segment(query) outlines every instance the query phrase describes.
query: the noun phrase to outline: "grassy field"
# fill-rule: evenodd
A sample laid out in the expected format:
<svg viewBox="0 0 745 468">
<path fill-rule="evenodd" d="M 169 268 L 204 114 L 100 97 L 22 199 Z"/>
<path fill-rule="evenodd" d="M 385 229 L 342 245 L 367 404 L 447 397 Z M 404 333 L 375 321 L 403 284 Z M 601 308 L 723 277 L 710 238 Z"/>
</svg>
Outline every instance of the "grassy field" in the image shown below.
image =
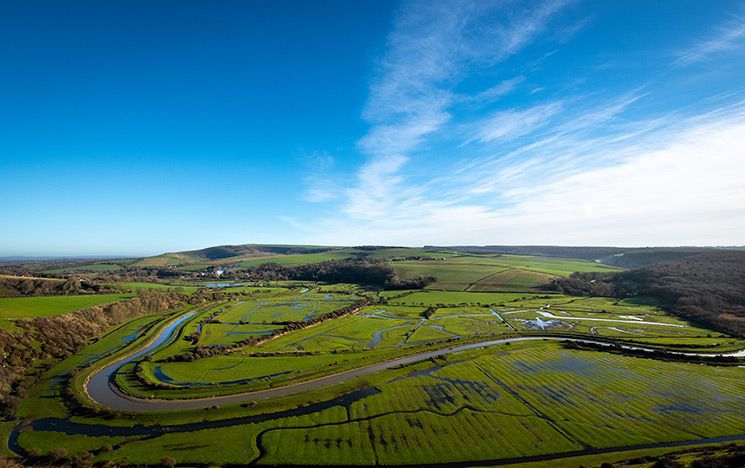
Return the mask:
<svg viewBox="0 0 745 468">
<path fill-rule="evenodd" d="M 501 270 L 488 276 L 482 278 L 478 281 L 469 285 L 466 290 L 473 291 L 524 291 L 535 290 L 541 286 L 549 283 L 553 276 L 549 274 L 517 269 L 509 269 L 507 270 Z"/>
<path fill-rule="evenodd" d="M 568 351 L 553 344 L 505 346 L 494 350 L 455 357 L 412 370 L 406 377 L 393 379 L 378 387 L 382 392 L 352 404 L 347 424 L 273 431 L 276 436 L 261 439 L 265 447 L 274 447 L 262 461 L 268 463 L 300 463 L 321 457 L 346 463 L 371 459 L 381 463 L 434 463 L 444 460 L 475 460 L 507 458 L 580 449 L 584 446 L 599 448 L 649 443 L 653 441 L 695 439 L 703 435 L 738 434 L 745 430 L 745 419 L 737 410 L 745 401 L 737 392 L 743 385 L 737 378 L 744 371 L 704 369 L 706 385 L 697 390 L 677 388 L 671 395 L 669 388 L 679 381 L 699 375 L 696 366 L 680 365 L 593 353 Z M 363 442 L 354 436 L 364 421 L 369 435 Z M 342 439 L 340 444 L 325 442 Z"/>
<path fill-rule="evenodd" d="M 426 275 L 434 276 L 438 280 L 427 288 L 460 291 L 538 291 L 540 287 L 550 282 L 551 278 L 558 276 L 567 276 L 576 271 L 614 271 L 614 268 L 588 261 L 512 255 L 492 256 L 464 256 L 451 255 L 433 259 L 399 261 L 392 263 L 396 271 L 403 279 Z"/>
<path fill-rule="evenodd" d="M 501 304 L 539 296 L 534 293 L 480 293 L 448 291 L 415 291 L 410 294 L 393 297 L 388 300 L 390 304 L 403 305 L 418 305 L 425 306 L 448 305 L 478 305 Z M 561 297 L 557 295 L 549 295 L 541 294 L 540 297 Z M 540 302 L 545 302 L 545 299 L 541 299 Z"/>
<path fill-rule="evenodd" d="M 478 338 L 484 340 L 516 333 L 571 333 L 618 339 L 634 343 L 636 339 L 668 339 L 657 346 L 669 349 L 677 338 L 688 340 L 687 346 L 701 346 L 707 351 L 733 349 L 743 342 L 736 340 L 708 342 L 710 332 L 674 318 L 653 305 L 620 301 L 607 298 L 581 298 L 558 295 L 427 291 L 387 293 L 388 303 L 369 306 L 351 315 L 280 335 L 258 345 L 249 346 L 231 354 L 204 358 L 194 362 L 169 362 L 168 358 L 196 348 L 186 340 L 179 338 L 171 345 L 155 353 L 150 361 L 142 363 L 146 385 L 126 374 L 135 368 L 128 366 L 118 381 L 131 393 L 144 396 L 153 395 L 164 398 L 178 398 L 186 395 L 205 396 L 266 388 L 292 381 L 301 381 L 383 359 L 414 352 L 422 347 Z M 253 337 L 265 336 L 279 330 L 285 321 L 300 321 L 314 314 L 323 314 L 351 304 L 354 296 L 310 290 L 293 289 L 282 293 L 272 292 L 270 297 L 249 297 L 205 308 L 201 313 L 185 323 L 178 337 L 188 337 L 201 328 L 197 346 L 225 346 Z M 427 318 L 424 313 L 430 306 L 437 307 Z M 213 318 L 211 323 L 199 323 L 209 316 Z M 153 388 L 165 383 L 171 388 Z M 277 359 L 257 356 L 282 356 Z M 212 383 L 221 388 L 209 388 Z"/>
<path fill-rule="evenodd" d="M 251 260 L 243 261 L 238 264 L 238 268 L 248 268 L 259 265 L 269 263 L 275 263 L 283 265 L 297 265 L 315 263 L 330 260 L 348 258 L 349 255 L 343 253 L 326 252 L 322 253 L 286 255 L 268 256 Z"/>
<path fill-rule="evenodd" d="M 188 264 L 196 263 L 200 262 L 201 258 L 187 253 L 167 253 L 161 255 L 142 259 L 134 263 L 133 265 L 142 267 L 155 266 L 168 266 Z"/>
<path fill-rule="evenodd" d="M 429 258 L 433 258 L 437 259 L 454 257 L 460 255 L 452 252 L 426 249 L 422 248 L 398 248 L 394 247 L 369 251 L 363 251 L 359 250 L 353 251 L 358 254 L 362 253 L 367 256 L 373 258 L 391 259 L 415 257 Z"/>
<path fill-rule="evenodd" d="M 230 294 L 165 314 L 142 317 L 120 326 L 60 363 L 51 363 L 21 403 L 16 416 L 30 422 L 59 417 L 58 426 L 36 426 L 19 434 L 19 445 L 45 453 L 54 448 L 91 452 L 94 461 L 110 460 L 132 464 L 157 464 L 167 455 L 181 464 L 293 464 L 322 463 L 339 465 L 463 463 L 578 452 L 563 462 L 621 460 L 622 455 L 593 455 L 587 450 L 646 447 L 629 453 L 657 453 L 668 448 L 647 445 L 740 435 L 745 439 L 745 368 L 690 364 L 568 348 L 556 341 L 540 340 L 469 349 L 350 379 L 332 386 L 226 407 L 158 414 L 107 415 L 76 411 L 62 400 L 66 384 L 79 402 L 87 402 L 82 390 L 86 377 L 97 368 L 143 345 L 186 309 L 196 312 L 176 329 L 173 338 L 145 359 L 125 365 L 113 381 L 125 392 L 145 398 L 184 398 L 212 396 L 285 386 L 405 356 L 506 337 L 569 334 L 674 350 L 716 352 L 744 349 L 745 342 L 680 320 L 644 297 L 631 300 L 551 294 L 540 288 L 553 278 L 577 271 L 611 271 L 592 262 L 511 255 L 464 255 L 420 249 L 391 248 L 372 250 L 342 249 L 319 253 L 262 256 L 240 260 L 244 269 L 268 261 L 296 265 L 359 254 L 389 259 L 404 279 L 431 273 L 438 281 L 425 290 L 378 291 L 370 287 L 288 281 L 237 285 L 219 290 Z M 91 306 L 75 300 L 122 300 L 134 294 L 0 299 L 0 325 L 21 316 L 53 315 Z M 144 261 L 173 265 L 224 264 L 227 259 L 206 263 L 203 257 L 169 254 Z M 370 297 L 372 304 L 345 316 L 316 323 L 312 321 L 362 300 Z M 239 349 L 221 349 L 249 338 L 269 336 L 289 324 L 297 329 Z M 173 284 L 123 282 L 123 290 L 183 288 Z M 208 350 L 215 355 L 184 361 L 184 354 Z M 92 434 L 74 425 L 62 431 L 65 422 L 99 427 Z M 0 435 L 5 441 L 14 424 L 0 424 Z M 206 284 L 191 283 L 182 289 L 189 293 Z M 554 459 L 550 466 L 566 466 Z"/>
<path fill-rule="evenodd" d="M 92 264 L 77 265 L 61 268 L 52 269 L 43 271 L 43 273 L 50 274 L 55 274 L 78 273 L 78 272 L 85 273 L 97 273 L 119 271 L 123 269 L 121 265 L 113 263 L 90 263 Z"/>
<path fill-rule="evenodd" d="M 406 279 L 421 276 L 432 275 L 438 280 L 428 287 L 431 289 L 464 290 L 468 288 L 473 284 L 497 271 L 503 271 L 503 268 L 488 265 L 470 264 L 453 264 L 442 261 L 413 261 L 409 262 L 397 262 L 393 264 L 395 270 L 402 278 Z"/>
<path fill-rule="evenodd" d="M 294 251 L 279 253 L 270 249 L 266 251 L 254 250 L 244 254 L 229 256 L 210 260 L 193 252 L 169 253 L 136 261 L 134 266 L 177 266 L 180 271 L 199 271 L 211 267 L 234 266 L 242 270 L 268 263 L 276 263 L 284 265 L 299 265 L 346 258 L 359 257 L 391 260 L 394 268 L 401 277 L 406 278 L 422 275 L 433 275 L 439 280 L 429 288 L 452 290 L 497 291 L 531 290 L 547 283 L 554 276 L 566 276 L 576 271 L 615 271 L 615 268 L 589 261 L 569 259 L 536 257 L 523 255 L 471 255 L 433 249 L 392 247 L 373 249 L 349 248 L 330 248 L 325 251 L 306 253 Z"/>
<path fill-rule="evenodd" d="M 249 408 L 228 408 L 207 412 L 148 418 L 160 424 L 176 424 L 173 429 L 154 437 L 130 437 L 128 443 L 95 456 L 94 460 L 127 460 L 131 463 L 158 463 L 163 456 L 172 455 L 179 463 L 300 464 L 321 460 L 331 464 L 423 464 L 447 461 L 492 460 L 596 448 L 630 447 L 662 442 L 683 441 L 745 433 L 745 416 L 740 412 L 745 402 L 745 369 L 699 366 L 585 351 L 568 350 L 555 343 L 530 342 L 478 349 L 387 371 L 317 393 L 264 402 Z M 119 437 L 86 437 L 53 432 L 31 430 L 21 434 L 20 445 L 46 450 L 58 447 L 92 451 L 107 445 L 116 446 Z M 375 388 L 368 394 L 302 414 L 255 418 L 253 423 L 221 423 L 244 414 L 274 414 L 281 408 L 352 392 L 357 388 Z M 202 422 L 184 433 L 179 425 L 189 421 Z M 119 426 L 148 420 L 116 421 Z M 89 422 L 107 424 L 98 417 Z M 76 421 L 86 423 L 86 418 L 76 417 Z M 208 427 L 212 420 L 219 426 Z"/>
<path fill-rule="evenodd" d="M 354 303 L 359 297 L 342 294 L 290 291 L 277 294 L 269 293 L 269 297 L 264 298 L 260 297 L 247 300 L 233 306 L 218 317 L 219 322 L 236 325 L 265 324 L 274 322 L 293 321 L 306 321 L 326 314 Z"/>
<path fill-rule="evenodd" d="M 0 456 L 9 456 L 13 455 L 9 449 L 7 444 L 10 433 L 15 424 L 14 422 L 10 421 L 0 421 Z"/>
<path fill-rule="evenodd" d="M 103 295 L 61 296 L 22 297 L 8 298 L 0 298 L 0 328 L 12 328 L 12 320 L 25 318 L 53 316 L 63 314 L 90 307 L 125 300 L 135 296 L 132 294 L 107 294 Z"/>
</svg>

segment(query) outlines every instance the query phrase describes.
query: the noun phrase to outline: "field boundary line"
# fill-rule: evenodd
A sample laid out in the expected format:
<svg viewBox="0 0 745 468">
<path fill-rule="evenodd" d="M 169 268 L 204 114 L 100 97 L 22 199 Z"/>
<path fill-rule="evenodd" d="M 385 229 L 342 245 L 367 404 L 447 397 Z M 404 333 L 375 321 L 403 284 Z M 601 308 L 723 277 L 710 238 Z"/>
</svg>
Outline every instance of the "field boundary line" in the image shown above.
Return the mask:
<svg viewBox="0 0 745 468">
<path fill-rule="evenodd" d="M 505 268 L 494 272 L 492 272 L 476 280 L 469 284 L 463 291 L 466 292 L 471 292 L 470 289 L 471 288 L 475 285 L 484 280 L 490 277 L 506 271 L 508 271 L 512 268 Z"/>
</svg>

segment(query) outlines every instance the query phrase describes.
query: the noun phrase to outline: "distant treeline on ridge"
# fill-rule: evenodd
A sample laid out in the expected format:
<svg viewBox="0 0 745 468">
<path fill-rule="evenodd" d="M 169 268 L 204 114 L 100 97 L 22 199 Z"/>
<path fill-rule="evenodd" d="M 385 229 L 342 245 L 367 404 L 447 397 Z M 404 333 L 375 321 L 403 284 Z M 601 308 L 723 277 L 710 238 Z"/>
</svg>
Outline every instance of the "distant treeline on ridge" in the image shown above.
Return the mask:
<svg viewBox="0 0 745 468">
<path fill-rule="evenodd" d="M 561 293 L 576 295 L 590 295 L 622 298 L 640 296 L 653 297 L 675 315 L 703 326 L 745 338 L 745 251 L 731 251 L 712 251 L 640 268 L 613 273 L 574 273 L 570 278 L 557 278 L 551 283 L 550 288 Z"/>
</svg>

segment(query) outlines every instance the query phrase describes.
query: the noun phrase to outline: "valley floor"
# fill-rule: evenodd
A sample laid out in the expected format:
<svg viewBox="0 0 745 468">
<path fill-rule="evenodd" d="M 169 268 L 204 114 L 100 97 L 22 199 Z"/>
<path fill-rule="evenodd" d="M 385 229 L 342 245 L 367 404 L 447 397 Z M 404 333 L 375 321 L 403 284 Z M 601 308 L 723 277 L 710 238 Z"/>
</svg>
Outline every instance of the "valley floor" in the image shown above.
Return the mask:
<svg viewBox="0 0 745 468">
<path fill-rule="evenodd" d="M 689 354 L 724 354 L 745 348 L 742 341 L 688 324 L 643 301 L 620 301 L 536 293 L 494 293 L 421 291 L 369 292 L 353 286 L 287 283 L 270 286 L 224 288 L 237 294 L 217 302 L 185 307 L 174 313 L 139 317 L 46 371 L 17 411 L 18 422 L 0 425 L 0 433 L 8 435 L 8 451 L 41 460 L 63 455 L 134 464 L 154 464 L 169 456 L 182 464 L 441 464 L 462 465 L 557 461 L 619 452 L 650 453 L 681 446 L 745 440 L 745 369 L 725 360 L 716 365 L 632 356 L 596 350 L 571 349 L 557 340 L 540 340 L 540 336 L 590 339 Z M 354 374 L 316 387 L 212 407 L 168 412 L 126 413 L 105 408 L 89 392 L 90 377 L 115 362 L 121 363 L 112 380 L 118 391 L 132 397 L 180 400 L 276 389 L 370 365 L 423 354 L 427 357 L 366 374 Z M 468 344 L 527 336 L 537 338 L 529 341 L 508 341 L 446 353 L 436 351 Z M 128 363 L 120 359 L 152 344 L 151 350 Z"/>
</svg>

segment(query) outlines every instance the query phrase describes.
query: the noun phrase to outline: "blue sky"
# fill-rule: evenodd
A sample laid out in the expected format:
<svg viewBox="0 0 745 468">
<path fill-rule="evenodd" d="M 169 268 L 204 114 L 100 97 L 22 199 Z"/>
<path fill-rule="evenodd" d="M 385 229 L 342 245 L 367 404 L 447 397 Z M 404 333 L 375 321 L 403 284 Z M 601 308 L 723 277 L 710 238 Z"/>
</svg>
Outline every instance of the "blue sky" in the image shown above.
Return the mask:
<svg viewBox="0 0 745 468">
<path fill-rule="evenodd" d="M 336 2 L 32 1 L 0 3 L 0 255 L 143 255 L 229 243 L 400 244 L 729 245 L 745 243 L 745 7 L 739 2 L 602 2 L 550 0 L 541 2 L 498 1 L 426 2 Z"/>
</svg>

